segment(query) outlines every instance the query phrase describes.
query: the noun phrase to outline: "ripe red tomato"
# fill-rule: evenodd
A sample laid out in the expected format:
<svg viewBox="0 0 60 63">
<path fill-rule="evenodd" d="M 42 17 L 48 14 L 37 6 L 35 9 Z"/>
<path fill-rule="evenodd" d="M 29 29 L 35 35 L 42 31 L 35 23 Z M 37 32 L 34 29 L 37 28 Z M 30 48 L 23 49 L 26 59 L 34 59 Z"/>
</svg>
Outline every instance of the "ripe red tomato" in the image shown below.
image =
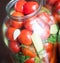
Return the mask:
<svg viewBox="0 0 60 63">
<path fill-rule="evenodd" d="M 28 59 L 23 63 L 35 63 L 34 58 L 30 58 Z"/>
<path fill-rule="evenodd" d="M 36 55 L 35 51 L 28 48 L 22 48 L 22 53 L 26 56 L 28 56 L 32 58 L 32 57 L 36 57 Z"/>
<path fill-rule="evenodd" d="M 37 16 L 44 22 L 42 23 L 44 23 L 48 25 L 54 24 L 55 22 L 55 20 L 52 15 L 49 14 L 45 12 L 41 13 Z"/>
<path fill-rule="evenodd" d="M 24 14 L 20 12 L 15 11 L 11 14 L 13 15 L 11 16 L 20 17 L 24 16 Z"/>
<path fill-rule="evenodd" d="M 29 30 L 32 31 L 33 31 L 33 25 L 35 24 L 34 21 L 36 21 L 36 17 L 34 15 L 34 17 L 27 19 L 24 23 L 24 27 Z"/>
<path fill-rule="evenodd" d="M 55 5 L 55 8 L 53 10 L 53 16 L 55 17 L 56 21 L 56 22 L 60 22 L 60 0 L 58 0 Z"/>
<path fill-rule="evenodd" d="M 26 2 L 27 1 L 21 0 L 23 1 L 19 1 L 15 4 L 14 9 L 19 12 L 22 12 L 23 14 L 23 7 Z"/>
<path fill-rule="evenodd" d="M 45 28 L 43 28 L 43 30 L 41 34 L 40 35 L 40 36 L 43 40 L 48 38 L 50 35 L 50 31 L 49 26 L 45 26 Z"/>
<path fill-rule="evenodd" d="M 13 53 L 18 53 L 20 50 L 19 44 L 17 42 L 13 41 L 14 42 L 9 42 L 9 47 Z"/>
<path fill-rule="evenodd" d="M 23 21 L 18 21 L 20 22 L 14 21 L 12 21 L 11 24 L 12 27 L 17 28 L 22 28 L 23 26 Z"/>
<path fill-rule="evenodd" d="M 19 42 L 26 45 L 31 45 L 32 44 L 31 35 L 33 33 L 25 29 L 23 31 L 22 29 L 20 36 L 18 38 Z"/>
<path fill-rule="evenodd" d="M 47 0 L 47 3 L 51 5 L 53 5 L 58 1 L 56 0 Z"/>
<path fill-rule="evenodd" d="M 38 7 L 39 6 L 37 2 L 30 1 L 30 2 L 25 3 L 23 7 L 24 14 L 29 14 L 35 11 Z"/>
<path fill-rule="evenodd" d="M 42 39 L 47 39 L 50 35 L 50 31 L 49 27 L 42 19 L 38 17 L 34 17 L 34 18 L 26 20 L 24 25 L 26 29 L 27 29 L 36 33 L 40 35 Z M 36 27 L 37 27 L 37 28 L 36 29 Z"/>
<path fill-rule="evenodd" d="M 23 21 L 21 20 L 22 21 L 16 20 L 11 20 L 11 26 L 13 26 L 15 28 L 21 28 L 23 25 Z M 16 11 L 12 13 L 12 16 L 19 17 L 17 16 L 21 17 L 19 16 L 23 17 L 24 16 L 23 13 L 19 12 L 16 12 Z"/>
<path fill-rule="evenodd" d="M 56 11 L 59 12 L 60 12 L 60 0 L 58 0 L 55 5 Z"/>
<path fill-rule="evenodd" d="M 53 51 L 47 53 L 48 57 L 48 58 L 50 61 L 53 55 Z"/>
<path fill-rule="evenodd" d="M 47 43 L 46 44 L 45 42 L 44 47 L 47 52 L 52 52 L 53 50 L 53 44 L 49 42 Z"/>
<path fill-rule="evenodd" d="M 53 16 L 55 17 L 57 23 L 60 22 L 60 14 L 56 13 L 58 12 L 53 12 Z"/>
<path fill-rule="evenodd" d="M 13 35 L 13 34 L 16 29 L 17 28 L 9 27 L 6 32 L 6 34 L 7 38 L 11 41 L 15 41 Z"/>
<path fill-rule="evenodd" d="M 45 29 L 43 31 L 42 36 L 41 34 L 42 39 L 47 39 L 50 35 L 50 31 L 49 27 L 45 27 Z"/>
</svg>

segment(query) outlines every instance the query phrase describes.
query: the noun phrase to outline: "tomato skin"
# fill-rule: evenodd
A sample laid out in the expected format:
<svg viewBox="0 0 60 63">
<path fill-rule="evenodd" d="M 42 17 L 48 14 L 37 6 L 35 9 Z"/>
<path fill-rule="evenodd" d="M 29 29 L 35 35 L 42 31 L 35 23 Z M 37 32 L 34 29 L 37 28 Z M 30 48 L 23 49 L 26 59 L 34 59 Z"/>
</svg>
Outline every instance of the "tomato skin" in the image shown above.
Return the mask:
<svg viewBox="0 0 60 63">
<path fill-rule="evenodd" d="M 27 2 L 23 0 L 21 1 L 19 1 L 15 4 L 14 9 L 19 12 L 22 12 L 23 14 L 23 5 Z"/>
<path fill-rule="evenodd" d="M 51 5 L 53 5 L 58 1 L 56 0 L 47 0 L 47 3 Z"/>
<path fill-rule="evenodd" d="M 46 44 L 45 42 L 44 47 L 47 52 L 51 52 L 53 49 L 53 44 L 49 42 L 47 43 Z"/>
<path fill-rule="evenodd" d="M 20 22 L 12 21 L 11 24 L 12 27 L 17 28 L 22 28 L 23 26 L 23 22 L 21 20 Z"/>
<path fill-rule="evenodd" d="M 43 40 L 48 38 L 50 35 L 50 31 L 49 27 L 46 26 L 44 30 L 43 28 L 43 31 L 41 37 Z"/>
<path fill-rule="evenodd" d="M 59 12 L 60 12 L 60 0 L 58 0 L 55 5 L 56 11 Z"/>
<path fill-rule="evenodd" d="M 56 13 L 58 12 L 53 12 L 53 16 L 55 17 L 57 23 L 60 22 L 60 14 Z"/>
<path fill-rule="evenodd" d="M 41 37 L 43 39 L 47 39 L 50 35 L 50 31 L 49 26 L 45 23 L 43 19 L 42 19 L 38 16 L 36 17 L 31 18 L 27 20 L 26 20 L 24 24 L 25 28 L 31 31 L 38 33 Z M 41 28 L 42 31 L 38 30 Z M 37 27 L 37 29 L 34 28 Z M 39 29 L 39 27 L 40 27 L 40 28 Z M 36 30 L 37 30 L 37 31 L 36 32 Z M 40 32 L 37 32 L 38 31 Z M 44 34 L 44 32 L 45 32 L 45 33 Z"/>
<path fill-rule="evenodd" d="M 47 43 L 46 44 L 45 42 L 44 47 L 48 56 L 48 58 L 50 61 L 53 55 L 53 44 L 49 42 Z"/>
<path fill-rule="evenodd" d="M 21 28 L 23 25 L 23 21 L 15 20 L 11 20 L 11 26 L 15 28 Z M 23 17 L 25 15 L 23 13 L 19 12 L 15 12 L 17 11 L 13 12 L 12 16 L 18 17 L 19 16 Z"/>
<path fill-rule="evenodd" d="M 34 58 L 30 58 L 28 59 L 23 63 L 35 63 Z"/>
<path fill-rule="evenodd" d="M 13 53 L 18 53 L 20 50 L 20 48 L 17 42 L 13 41 L 12 41 L 10 42 L 9 43 L 9 47 Z"/>
<path fill-rule="evenodd" d="M 31 58 L 36 57 L 36 55 L 35 51 L 31 50 L 28 48 L 22 48 L 22 51 L 23 55 L 31 57 Z"/>
<path fill-rule="evenodd" d="M 30 1 L 32 2 L 28 2 L 24 4 L 23 8 L 24 14 L 29 14 L 35 11 L 38 7 L 38 3 L 36 2 Z"/>
<path fill-rule="evenodd" d="M 9 27 L 6 32 L 6 34 L 7 38 L 11 41 L 17 41 L 15 40 L 14 39 L 13 34 L 16 29 L 17 28 Z"/>
<path fill-rule="evenodd" d="M 27 19 L 24 23 L 24 27 L 30 31 L 34 31 L 33 30 L 34 21 L 37 21 L 35 20 L 36 18 L 34 15 L 34 17 Z"/>
<path fill-rule="evenodd" d="M 44 22 L 42 23 L 44 23 L 48 25 L 54 24 L 55 22 L 55 20 L 53 16 L 45 12 L 41 13 L 37 16 Z"/>
<path fill-rule="evenodd" d="M 60 0 L 58 0 L 55 5 L 54 9 L 53 10 L 53 15 L 55 18 L 57 23 L 60 22 Z"/>
<path fill-rule="evenodd" d="M 47 54 L 50 61 L 51 61 L 51 59 L 53 55 L 53 51 L 49 52 Z"/>
<path fill-rule="evenodd" d="M 19 35 L 18 39 L 21 44 L 27 45 L 31 45 L 32 44 L 31 35 L 33 33 L 28 30 L 24 29 L 21 31 L 20 37 Z"/>
<path fill-rule="evenodd" d="M 11 14 L 13 15 L 11 16 L 20 17 L 24 16 L 24 14 L 20 12 L 15 11 Z"/>
</svg>

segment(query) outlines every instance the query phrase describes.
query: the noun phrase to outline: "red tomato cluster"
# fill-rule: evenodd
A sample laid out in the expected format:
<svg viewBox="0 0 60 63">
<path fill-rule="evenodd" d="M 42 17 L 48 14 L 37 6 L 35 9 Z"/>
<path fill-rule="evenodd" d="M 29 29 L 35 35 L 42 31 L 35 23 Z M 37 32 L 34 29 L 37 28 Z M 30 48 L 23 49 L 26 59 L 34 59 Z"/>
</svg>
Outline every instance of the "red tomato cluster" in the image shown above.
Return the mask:
<svg viewBox="0 0 60 63">
<path fill-rule="evenodd" d="M 52 11 L 52 13 L 56 20 L 56 22 L 60 22 L 60 0 L 47 0 L 48 5 L 47 3 L 46 6 L 46 7 Z"/>
<path fill-rule="evenodd" d="M 14 9 L 18 12 L 22 12 L 23 14 L 23 7 L 26 2 L 27 1 L 19 1 L 15 4 Z"/>
<path fill-rule="evenodd" d="M 21 52 L 24 54 L 22 55 L 29 56 L 30 56 L 30 60 L 29 58 L 25 63 L 30 63 L 28 62 L 33 63 L 35 63 L 33 58 L 35 57 L 36 57 L 37 54 L 36 53 L 35 48 L 34 48 L 30 46 L 34 43 L 32 43 L 31 35 L 34 33 L 36 33 L 40 35 L 40 36 L 43 40 L 48 38 L 50 35 L 50 28 L 49 30 L 50 25 L 55 23 L 55 20 L 52 15 L 49 14 L 45 12 L 41 12 L 43 13 L 39 13 L 38 15 L 32 17 L 25 20 L 20 19 L 22 20 L 17 19 L 19 20 L 9 19 L 9 22 L 6 22 L 6 24 L 8 28 L 6 32 L 6 37 L 8 38 L 9 42 L 9 46 L 11 50 L 15 53 Z M 25 16 L 35 11 L 37 10 L 35 9 L 37 9 L 39 5 L 38 2 L 32 1 L 26 1 L 22 0 L 21 2 L 20 0 L 17 2 L 16 3 L 14 7 L 14 13 L 13 11 L 12 16 L 16 17 L 20 17 L 20 18 Z M 52 50 L 52 44 L 48 43 L 49 44 L 45 44 L 44 46 L 47 52 L 50 54 L 49 52 L 53 51 Z M 24 47 L 20 45 L 22 45 L 26 46 Z M 32 48 L 33 48 L 33 50 L 29 49 Z M 33 59 L 33 62 L 32 60 Z"/>
<path fill-rule="evenodd" d="M 53 11 L 53 15 L 58 23 L 59 21 L 60 23 L 60 0 L 58 0 L 55 5 L 55 7 Z"/>
<path fill-rule="evenodd" d="M 38 7 L 38 3 L 33 1 L 27 1 L 29 2 L 23 1 L 19 1 L 15 4 L 14 8 L 16 11 L 21 12 L 25 14 L 29 14 L 35 11 Z"/>
</svg>

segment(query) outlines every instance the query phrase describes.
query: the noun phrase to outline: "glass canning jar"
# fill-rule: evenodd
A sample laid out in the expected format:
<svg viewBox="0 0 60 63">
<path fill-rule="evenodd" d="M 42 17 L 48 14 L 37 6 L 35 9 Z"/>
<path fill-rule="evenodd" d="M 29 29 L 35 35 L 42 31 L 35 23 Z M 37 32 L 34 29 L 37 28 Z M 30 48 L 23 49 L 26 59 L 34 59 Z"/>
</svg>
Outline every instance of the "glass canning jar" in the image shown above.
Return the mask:
<svg viewBox="0 0 60 63">
<path fill-rule="evenodd" d="M 54 18 L 52 17 L 51 12 L 47 8 L 43 7 L 43 0 L 22 0 L 20 1 L 20 0 L 12 0 L 7 4 L 7 6 L 6 6 L 6 12 L 7 12 L 7 15 L 3 23 L 2 30 L 3 31 L 3 38 L 4 38 L 4 41 L 6 45 L 12 52 L 14 54 L 18 62 L 20 63 L 21 62 L 21 63 L 29 63 L 29 62 L 31 63 L 32 62 L 32 63 L 35 63 L 36 62 L 36 63 L 50 63 L 51 57 L 52 57 L 53 45 L 52 43 L 48 42 L 49 39 L 51 39 L 51 37 L 50 37 L 52 35 L 55 36 L 56 33 L 57 33 L 57 28 L 56 28 L 56 24 Z M 54 30 L 55 32 L 53 32 Z M 48 53 L 50 51 L 50 53 Z M 54 28 L 55 27 L 55 29 Z M 55 30 L 56 29 L 56 31 Z M 53 31 L 52 30 L 53 30 Z M 49 37 L 50 37 L 50 38 Z M 48 51 L 48 52 L 47 52 Z"/>
</svg>

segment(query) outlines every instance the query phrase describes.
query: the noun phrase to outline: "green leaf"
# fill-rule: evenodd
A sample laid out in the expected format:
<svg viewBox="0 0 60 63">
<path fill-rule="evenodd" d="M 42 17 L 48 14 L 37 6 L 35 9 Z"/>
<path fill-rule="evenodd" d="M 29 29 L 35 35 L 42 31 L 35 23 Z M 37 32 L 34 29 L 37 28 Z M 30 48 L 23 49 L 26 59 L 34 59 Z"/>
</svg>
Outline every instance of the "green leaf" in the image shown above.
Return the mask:
<svg viewBox="0 0 60 63">
<path fill-rule="evenodd" d="M 56 41 L 57 34 L 53 34 L 55 35 L 50 35 L 49 39 L 48 37 L 48 42 L 50 42 L 54 44 Z"/>
<path fill-rule="evenodd" d="M 29 56 L 25 56 L 21 53 L 19 53 L 15 55 L 16 58 L 19 63 L 25 63 L 23 62 L 29 58 Z"/>
</svg>

